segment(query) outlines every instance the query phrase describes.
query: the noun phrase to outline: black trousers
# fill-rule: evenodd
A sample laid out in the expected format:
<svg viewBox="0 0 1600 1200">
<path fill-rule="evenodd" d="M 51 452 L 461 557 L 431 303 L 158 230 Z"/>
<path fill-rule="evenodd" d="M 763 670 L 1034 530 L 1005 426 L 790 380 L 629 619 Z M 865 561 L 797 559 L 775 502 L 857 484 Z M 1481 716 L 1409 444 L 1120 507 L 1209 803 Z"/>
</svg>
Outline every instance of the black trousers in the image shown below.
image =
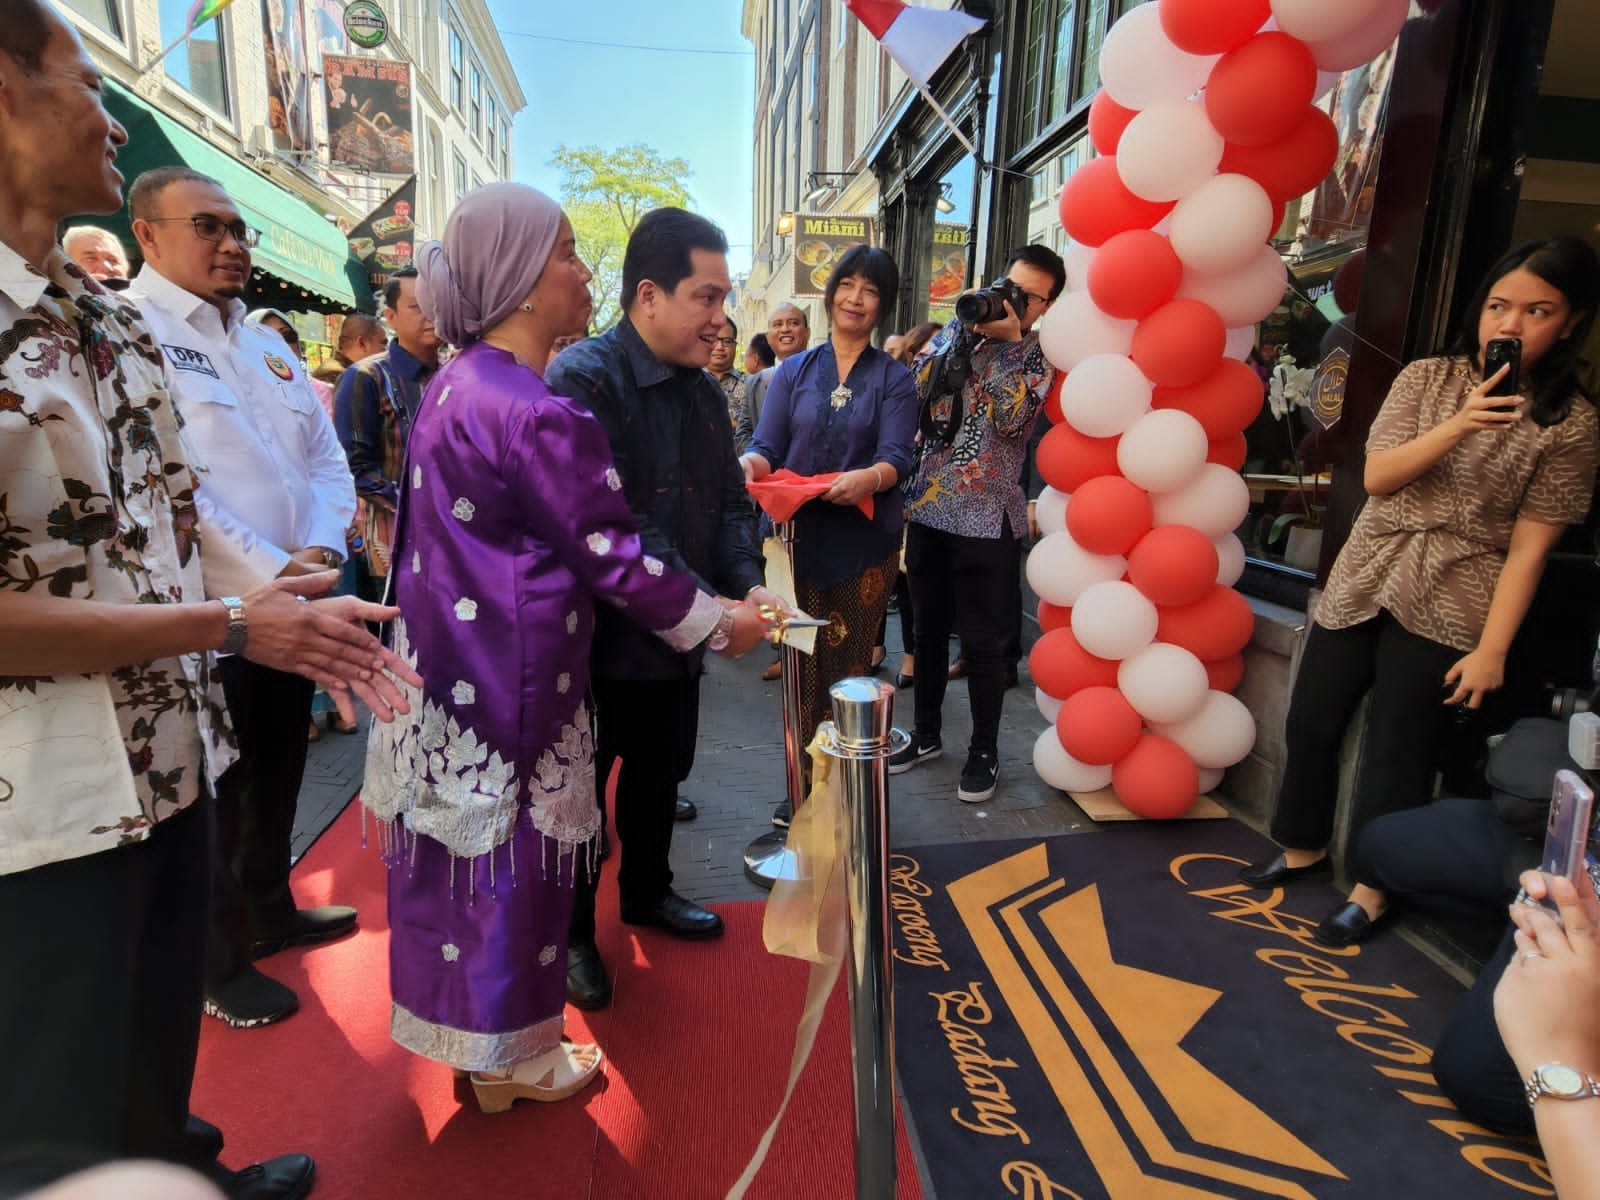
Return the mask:
<svg viewBox="0 0 1600 1200">
<path fill-rule="evenodd" d="M 160 824 L 147 841 L 0 877 L 0 958 L 6 977 L 0 995 L 0 1157 L 15 1164 L 60 1164 L 60 1174 L 108 1158 L 149 1157 L 179 1162 L 212 1175 L 222 1138 L 213 1127 L 187 1116 L 201 1021 L 211 834 L 211 801 L 205 800 Z"/>
<path fill-rule="evenodd" d="M 915 732 L 921 743 L 940 735 L 949 661 L 948 639 L 953 625 L 959 634 L 967 666 L 967 677 L 973 729 L 969 752 L 995 754 L 1005 688 L 1002 644 L 1014 619 L 1020 621 L 1020 602 L 1017 598 L 1020 545 L 1006 524 L 999 538 L 973 538 L 948 533 L 912 522 L 907 531 L 906 570 L 914 603 L 916 635 Z"/>
<path fill-rule="evenodd" d="M 1292 692 L 1286 727 L 1286 762 L 1270 833 L 1282 847 L 1311 850 L 1326 847 L 1331 839 L 1337 802 L 1341 740 L 1364 695 L 1371 689 L 1372 700 L 1357 779 L 1351 822 L 1352 843 L 1368 821 L 1383 814 L 1426 803 L 1431 797 L 1438 749 L 1454 715 L 1444 704 L 1444 675 L 1464 652 L 1410 633 L 1386 612 L 1363 623 L 1336 631 L 1313 624 Z"/>
<path fill-rule="evenodd" d="M 1445 798 L 1427 806 L 1388 814 L 1370 821 L 1356 841 L 1351 867 L 1356 882 L 1383 890 L 1391 899 L 1448 916 L 1477 917 L 1499 924 L 1517 891 L 1520 872 L 1537 866 L 1540 847 L 1499 820 L 1492 800 L 1481 798 Z"/>
<path fill-rule="evenodd" d="M 699 716 L 699 680 L 641 681 L 595 677 L 591 684 L 595 700 L 596 778 L 602 792 L 615 764 L 621 763 L 615 795 L 619 893 L 622 911 L 644 913 L 654 908 L 669 889 L 673 878 L 669 863 L 677 788 L 692 770 Z M 569 928 L 570 944 L 595 941 L 595 902 L 601 863 L 593 871 L 578 870 L 573 915 Z M 602 824 L 606 817 L 602 798 Z"/>
<path fill-rule="evenodd" d="M 222 685 L 239 744 L 240 757 L 217 784 L 217 837 L 220 852 L 214 861 L 214 895 L 206 981 L 214 986 L 233 977 L 250 964 L 249 942 L 283 930 L 296 911 L 288 880 L 295 813 L 307 755 L 307 730 L 314 685 L 310 680 L 231 656 L 219 659 Z"/>
<path fill-rule="evenodd" d="M 1453 1010 L 1434 1052 L 1432 1068 L 1439 1087 L 1468 1119 L 1502 1133 L 1530 1135 L 1534 1132 L 1533 1114 L 1526 1100 L 1523 1082 L 1501 1039 L 1494 1015 L 1493 992 L 1515 953 L 1514 928 L 1508 923 L 1499 947 Z"/>
</svg>

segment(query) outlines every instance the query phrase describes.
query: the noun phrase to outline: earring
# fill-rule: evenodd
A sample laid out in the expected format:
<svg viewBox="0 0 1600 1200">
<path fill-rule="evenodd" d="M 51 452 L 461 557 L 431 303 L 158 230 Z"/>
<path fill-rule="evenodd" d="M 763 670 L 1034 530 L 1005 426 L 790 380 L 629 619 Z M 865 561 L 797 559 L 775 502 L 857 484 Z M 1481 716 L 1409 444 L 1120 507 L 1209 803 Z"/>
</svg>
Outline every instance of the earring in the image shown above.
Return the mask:
<svg viewBox="0 0 1600 1200">
<path fill-rule="evenodd" d="M 533 309 L 532 305 L 528 303 L 524 303 L 520 306 L 522 311 L 530 313 L 534 310 Z"/>
</svg>

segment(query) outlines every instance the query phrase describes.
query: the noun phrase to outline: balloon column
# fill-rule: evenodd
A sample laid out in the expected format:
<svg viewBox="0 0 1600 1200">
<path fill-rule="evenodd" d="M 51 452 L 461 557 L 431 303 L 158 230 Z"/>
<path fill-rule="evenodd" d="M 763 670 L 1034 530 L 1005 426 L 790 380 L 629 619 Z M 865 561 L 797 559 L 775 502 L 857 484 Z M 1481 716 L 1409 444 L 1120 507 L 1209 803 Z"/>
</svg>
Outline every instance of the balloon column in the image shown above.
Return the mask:
<svg viewBox="0 0 1600 1200">
<path fill-rule="evenodd" d="M 1261 409 L 1263 383 L 1243 361 L 1255 340 L 1253 326 L 1278 306 L 1288 281 L 1284 263 L 1269 241 L 1290 201 L 1318 185 L 1338 153 L 1334 123 L 1313 101 L 1331 88 L 1335 73 L 1368 61 L 1392 43 L 1409 13 L 1407 0 L 1153 0 L 1131 10 L 1110 31 L 1099 58 L 1102 88 L 1090 106 L 1088 133 L 1099 156 L 1072 174 L 1060 196 L 1060 218 L 1075 247 L 1068 255 L 1068 288 L 1041 323 L 1041 345 L 1059 374 L 1046 408 L 1054 424 L 1038 449 L 1038 468 L 1048 486 L 1037 508 L 1043 537 L 1026 565 L 1044 630 L 1029 659 L 1041 710 L 1054 724 L 1035 745 L 1035 768 L 1046 783 L 1073 792 L 1112 786 L 1128 809 L 1155 819 L 1180 815 L 1254 745 L 1254 718 L 1231 693 L 1240 681 L 1254 614 L 1234 586 L 1244 567 L 1244 549 L 1233 531 L 1248 511 L 1243 432 Z"/>
</svg>

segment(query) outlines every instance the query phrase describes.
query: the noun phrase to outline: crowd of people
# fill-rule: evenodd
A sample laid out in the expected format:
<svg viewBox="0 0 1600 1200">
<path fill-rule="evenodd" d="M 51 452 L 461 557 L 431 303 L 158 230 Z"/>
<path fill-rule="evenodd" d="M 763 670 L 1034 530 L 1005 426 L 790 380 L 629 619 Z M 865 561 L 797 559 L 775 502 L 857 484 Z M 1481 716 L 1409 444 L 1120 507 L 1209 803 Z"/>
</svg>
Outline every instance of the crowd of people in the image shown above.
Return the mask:
<svg viewBox="0 0 1600 1200">
<path fill-rule="evenodd" d="M 1020 554 L 1035 528 L 1027 480 L 1052 374 L 1036 328 L 1067 283 L 1062 258 L 1041 245 L 1013 251 L 989 318 L 885 334 L 901 274 L 884 250 L 857 246 L 834 263 L 817 316 L 785 302 L 739 356 L 725 237 L 705 218 L 671 207 L 644 215 L 626 245 L 617 325 L 591 337 L 591 276 L 559 204 L 522 184 L 479 187 L 380 293 L 381 317 L 346 317 L 332 361 L 310 375 L 290 316 L 244 304 L 257 237 L 221 184 L 184 166 L 148 170 L 126 192 L 139 269 L 111 232 L 62 220 L 122 208 L 122 130 L 101 105 L 99 76 L 72 30 L 41 0 L 25 0 L 0 35 L 0 296 L 3 453 L 0 463 L 0 690 L 0 956 L 19 985 L 0 989 L 0 1195 L 126 1159 L 160 1159 L 202 1177 L 89 1172 L 58 1195 L 206 1194 L 258 1200 L 306 1196 L 316 1167 L 303 1153 L 225 1169 L 222 1133 L 188 1110 L 202 1013 L 244 1030 L 286 1018 L 299 999 L 256 962 L 350 933 L 360 917 L 350 906 L 297 907 L 289 888 L 290 840 L 316 705 L 343 731 L 371 712 L 362 802 L 379 820 L 387 880 L 392 1038 L 465 1078 L 484 1112 L 576 1095 L 602 1072 L 602 1047 L 565 1036 L 564 1007 L 605 1007 L 610 978 L 596 945 L 596 895 L 610 847 L 601 782 L 612 778 L 620 920 L 693 941 L 718 937 L 722 918 L 674 889 L 668 851 L 695 751 L 705 654 L 746 654 L 793 605 L 829 620 L 799 676 L 803 741 L 828 714 L 828 685 L 882 667 L 891 596 L 905 634 L 896 682 L 914 693 L 913 737 L 888 768 L 898 774 L 940 755 L 947 679 L 965 675 L 973 724 L 956 798 L 974 804 L 996 794 L 1002 700 L 1021 654 Z M 1582 243 L 1558 238 L 1512 251 L 1488 275 L 1455 353 L 1406 367 L 1370 433 L 1365 506 L 1318 608 L 1289 712 L 1289 760 L 1273 830 L 1283 853 L 1239 872 L 1249 888 L 1327 876 L 1339 743 L 1363 693 L 1373 693 L 1357 808 L 1358 888 L 1315 932 L 1330 947 L 1369 937 L 1393 899 L 1427 896 L 1426 849 L 1469 844 L 1482 873 L 1470 902 L 1502 912 L 1514 851 L 1482 804 L 1426 803 L 1447 705 L 1475 707 L 1495 688 L 1555 538 L 1588 510 L 1600 435 L 1576 362 L 1600 304 L 1600 263 Z M 1584 1195 L 1594 1122 L 1564 1100 L 1600 1095 L 1600 950 L 1593 890 L 1534 874 L 1522 886 L 1557 903 L 1564 924 L 1525 904 L 1439 1050 L 1440 1081 L 1470 1116 L 1545 1139 L 1563 1195 Z M 795 596 L 769 590 L 749 485 L 780 471 L 832 479 L 793 519 Z M 1482 364 L 1486 342 L 1520 339 L 1524 391 L 1509 405 Z"/>
</svg>

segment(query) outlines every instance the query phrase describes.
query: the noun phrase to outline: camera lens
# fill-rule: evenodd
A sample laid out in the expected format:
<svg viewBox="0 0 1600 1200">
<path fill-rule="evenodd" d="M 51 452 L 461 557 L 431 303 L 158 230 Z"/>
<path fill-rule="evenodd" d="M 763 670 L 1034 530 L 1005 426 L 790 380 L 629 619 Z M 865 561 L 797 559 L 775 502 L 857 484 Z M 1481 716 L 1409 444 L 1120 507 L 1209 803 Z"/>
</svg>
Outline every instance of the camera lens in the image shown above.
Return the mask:
<svg viewBox="0 0 1600 1200">
<path fill-rule="evenodd" d="M 958 318 L 969 326 L 1003 318 L 1005 314 L 1003 303 L 991 290 L 986 289 L 959 297 L 955 304 L 955 311 Z"/>
</svg>

